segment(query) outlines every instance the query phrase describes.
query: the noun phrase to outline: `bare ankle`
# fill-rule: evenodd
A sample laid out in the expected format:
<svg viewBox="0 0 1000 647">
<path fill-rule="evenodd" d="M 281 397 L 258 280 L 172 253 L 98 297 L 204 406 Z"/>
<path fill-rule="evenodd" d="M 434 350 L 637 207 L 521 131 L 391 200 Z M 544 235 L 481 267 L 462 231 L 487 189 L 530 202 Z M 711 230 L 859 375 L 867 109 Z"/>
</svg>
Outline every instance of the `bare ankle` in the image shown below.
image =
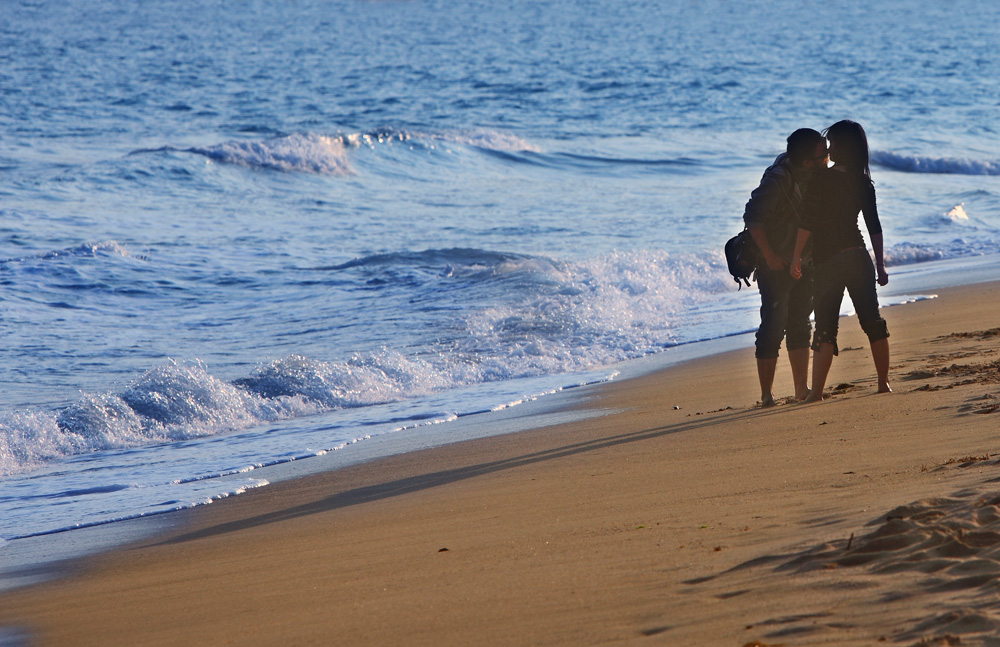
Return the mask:
<svg viewBox="0 0 1000 647">
<path fill-rule="evenodd" d="M 818 392 L 810 391 L 806 398 L 801 402 L 808 403 L 819 402 L 824 400 L 824 397 L 822 391 Z"/>
</svg>

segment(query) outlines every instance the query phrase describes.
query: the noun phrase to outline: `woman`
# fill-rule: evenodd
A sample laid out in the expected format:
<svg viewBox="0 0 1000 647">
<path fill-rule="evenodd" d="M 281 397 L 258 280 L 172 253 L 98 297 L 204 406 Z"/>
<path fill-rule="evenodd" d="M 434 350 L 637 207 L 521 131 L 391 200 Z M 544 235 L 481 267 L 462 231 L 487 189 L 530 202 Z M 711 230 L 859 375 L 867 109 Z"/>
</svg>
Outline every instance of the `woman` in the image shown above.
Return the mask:
<svg viewBox="0 0 1000 647">
<path fill-rule="evenodd" d="M 875 284 L 886 285 L 889 279 L 884 266 L 882 229 L 878 218 L 874 187 L 870 176 L 868 143 L 864 129 L 856 122 L 845 120 L 836 123 L 826 130 L 832 167 L 817 170 L 812 177 L 801 207 L 803 216 L 789 270 L 795 279 L 802 277 L 801 256 L 809 237 L 813 239 L 815 325 L 812 388 L 805 402 L 822 401 L 826 379 L 834 356 L 838 354 L 837 337 L 840 308 L 845 287 L 849 293 L 860 323 L 869 339 L 878 379 L 878 393 L 891 392 L 888 382 L 889 359 L 888 332 L 885 320 L 880 316 Z M 876 259 L 874 267 L 858 225 L 858 212 L 863 214 Z"/>
</svg>

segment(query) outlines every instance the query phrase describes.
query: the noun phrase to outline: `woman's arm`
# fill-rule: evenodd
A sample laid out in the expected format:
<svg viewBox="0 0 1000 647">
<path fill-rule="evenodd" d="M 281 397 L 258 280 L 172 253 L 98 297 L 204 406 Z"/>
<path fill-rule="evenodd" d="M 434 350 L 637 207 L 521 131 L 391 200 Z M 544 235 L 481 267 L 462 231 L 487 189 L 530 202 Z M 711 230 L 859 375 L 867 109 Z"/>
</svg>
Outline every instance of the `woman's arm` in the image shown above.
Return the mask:
<svg viewBox="0 0 1000 647">
<path fill-rule="evenodd" d="M 876 264 L 878 286 L 885 286 L 888 282 L 888 275 L 885 269 L 883 249 L 883 239 L 882 230 L 878 215 L 874 185 L 869 185 L 865 203 L 862 209 L 872 246 Z"/>
<path fill-rule="evenodd" d="M 877 281 L 880 286 L 885 286 L 888 282 L 888 275 L 885 269 L 883 250 L 883 237 L 881 233 L 870 234 L 876 264 L 877 276 Z"/>
<path fill-rule="evenodd" d="M 796 242 L 792 257 L 790 268 L 790 273 L 793 278 L 797 280 L 801 278 L 802 274 L 801 266 L 802 264 L 802 254 L 806 244 L 812 233 L 808 230 L 799 228 L 797 234 Z"/>
</svg>

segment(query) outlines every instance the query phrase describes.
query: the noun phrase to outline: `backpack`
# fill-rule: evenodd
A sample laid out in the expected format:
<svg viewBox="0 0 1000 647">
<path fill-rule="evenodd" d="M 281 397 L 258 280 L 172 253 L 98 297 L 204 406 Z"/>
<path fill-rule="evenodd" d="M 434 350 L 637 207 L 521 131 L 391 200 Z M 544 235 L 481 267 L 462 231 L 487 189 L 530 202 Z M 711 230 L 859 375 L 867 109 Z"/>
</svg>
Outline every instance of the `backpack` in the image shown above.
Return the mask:
<svg viewBox="0 0 1000 647">
<path fill-rule="evenodd" d="M 748 229 L 744 230 L 727 241 L 724 249 L 729 271 L 740 290 L 744 283 L 749 287 L 751 277 L 757 268 L 758 249 Z"/>
</svg>

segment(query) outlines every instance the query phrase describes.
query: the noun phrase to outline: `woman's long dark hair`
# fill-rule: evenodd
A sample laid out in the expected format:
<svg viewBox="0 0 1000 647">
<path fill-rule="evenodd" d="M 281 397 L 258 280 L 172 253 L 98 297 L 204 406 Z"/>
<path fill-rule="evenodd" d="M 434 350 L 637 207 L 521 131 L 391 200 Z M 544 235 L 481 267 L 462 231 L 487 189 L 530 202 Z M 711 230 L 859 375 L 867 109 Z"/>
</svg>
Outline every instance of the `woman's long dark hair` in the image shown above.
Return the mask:
<svg viewBox="0 0 1000 647">
<path fill-rule="evenodd" d="M 869 148 L 866 134 L 862 126 L 856 122 L 848 120 L 842 120 L 827 128 L 823 134 L 838 148 L 838 156 L 850 170 L 862 174 L 871 182 L 871 176 L 869 162 Z"/>
</svg>

